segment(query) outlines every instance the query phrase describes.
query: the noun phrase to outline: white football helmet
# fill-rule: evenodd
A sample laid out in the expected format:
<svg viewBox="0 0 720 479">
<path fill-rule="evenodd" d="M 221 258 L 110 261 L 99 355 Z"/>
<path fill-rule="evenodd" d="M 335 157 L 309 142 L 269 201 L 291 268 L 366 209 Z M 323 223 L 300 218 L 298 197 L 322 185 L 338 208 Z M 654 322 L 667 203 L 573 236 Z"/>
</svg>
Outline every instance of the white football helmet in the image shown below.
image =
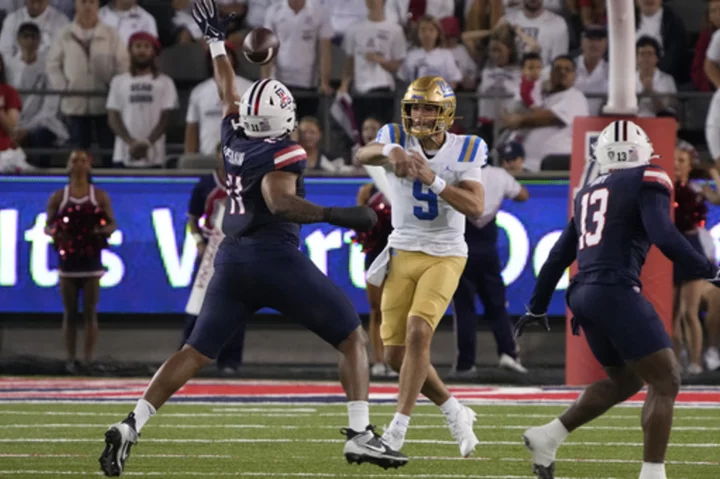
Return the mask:
<svg viewBox="0 0 720 479">
<path fill-rule="evenodd" d="M 277 138 L 288 134 L 295 130 L 297 123 L 295 111 L 296 105 L 290 90 L 280 82 L 272 79 L 264 79 L 255 82 L 246 90 L 239 103 L 240 126 L 244 129 L 244 133 L 249 137 L 258 138 Z"/>
<path fill-rule="evenodd" d="M 649 164 L 651 159 L 657 157 L 654 153 L 652 145 L 647 135 L 642 128 L 630 120 L 619 120 L 613 122 L 602 131 L 595 146 L 594 155 L 599 167 L 600 173 L 604 174 L 612 170 L 631 168 L 643 165 Z"/>
</svg>

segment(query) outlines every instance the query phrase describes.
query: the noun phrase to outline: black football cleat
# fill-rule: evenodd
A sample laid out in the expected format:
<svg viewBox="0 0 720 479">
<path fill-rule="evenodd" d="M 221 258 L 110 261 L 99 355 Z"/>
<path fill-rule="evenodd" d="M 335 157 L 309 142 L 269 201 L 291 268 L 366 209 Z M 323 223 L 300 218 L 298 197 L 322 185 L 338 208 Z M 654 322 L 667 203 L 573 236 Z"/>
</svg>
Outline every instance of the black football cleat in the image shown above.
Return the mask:
<svg viewBox="0 0 720 479">
<path fill-rule="evenodd" d="M 392 449 L 375 431 L 374 426 L 368 426 L 365 431 L 359 432 L 349 429 L 344 428 L 340 430 L 347 438 L 344 449 L 344 454 L 349 464 L 361 464 L 365 462 L 374 464 L 385 469 L 402 467 L 408 463 L 408 458 L 403 454 Z"/>
<path fill-rule="evenodd" d="M 126 419 L 109 427 L 105 434 L 105 441 L 106 445 L 99 459 L 100 466 L 105 476 L 112 477 L 120 476 L 123 472 L 125 464 L 130 454 L 131 447 L 136 444 L 139 436 L 135 428 L 135 419 L 132 412 Z"/>
</svg>

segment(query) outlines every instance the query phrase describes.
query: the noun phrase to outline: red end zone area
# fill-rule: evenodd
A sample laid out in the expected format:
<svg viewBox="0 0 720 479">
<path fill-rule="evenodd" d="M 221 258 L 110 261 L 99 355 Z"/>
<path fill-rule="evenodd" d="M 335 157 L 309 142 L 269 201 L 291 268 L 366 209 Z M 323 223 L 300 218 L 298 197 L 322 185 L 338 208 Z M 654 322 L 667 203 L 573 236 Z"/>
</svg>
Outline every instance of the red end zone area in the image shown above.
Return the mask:
<svg viewBox="0 0 720 479">
<path fill-rule="evenodd" d="M 238 380 L 197 380 L 189 383 L 176 394 L 171 401 L 176 402 L 211 403 L 322 403 L 329 404 L 346 402 L 340 384 L 325 382 L 258 381 Z M 0 402 L 134 402 L 143 392 L 148 382 L 144 379 L 43 379 L 7 377 L 0 379 Z M 467 403 L 512 405 L 543 404 L 565 404 L 576 399 L 582 389 L 574 388 L 505 387 L 470 385 L 450 387 L 455 396 Z M 678 406 L 720 408 L 720 387 L 683 388 L 678 397 Z M 376 403 L 394 403 L 397 395 L 397 385 L 382 385 L 371 386 L 371 400 Z M 628 404 L 639 404 L 645 399 L 645 392 L 641 392 L 629 400 Z M 428 402 L 423 398 L 420 402 Z"/>
</svg>

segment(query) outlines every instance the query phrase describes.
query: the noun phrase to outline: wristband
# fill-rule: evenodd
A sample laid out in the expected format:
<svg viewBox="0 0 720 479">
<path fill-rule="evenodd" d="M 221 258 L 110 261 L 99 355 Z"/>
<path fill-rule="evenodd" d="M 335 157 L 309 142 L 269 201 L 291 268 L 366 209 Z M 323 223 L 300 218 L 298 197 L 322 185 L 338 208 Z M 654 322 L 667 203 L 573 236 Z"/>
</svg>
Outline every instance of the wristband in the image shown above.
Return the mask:
<svg viewBox="0 0 720 479">
<path fill-rule="evenodd" d="M 446 181 L 437 175 L 436 174 L 434 181 L 429 186 L 429 190 L 438 195 L 442 193 L 442 192 L 446 187 Z"/>
<path fill-rule="evenodd" d="M 196 244 L 198 244 L 202 242 L 204 242 L 204 237 L 199 233 L 193 233 L 192 236 L 195 240 Z"/>
<path fill-rule="evenodd" d="M 393 149 L 397 148 L 401 148 L 402 150 L 402 146 L 394 143 L 384 144 L 382 151 L 382 155 L 386 157 L 388 157 Z"/>
<path fill-rule="evenodd" d="M 223 41 L 216 41 L 209 44 L 209 48 L 212 58 L 215 58 L 223 55 L 227 55 L 225 46 Z"/>
</svg>

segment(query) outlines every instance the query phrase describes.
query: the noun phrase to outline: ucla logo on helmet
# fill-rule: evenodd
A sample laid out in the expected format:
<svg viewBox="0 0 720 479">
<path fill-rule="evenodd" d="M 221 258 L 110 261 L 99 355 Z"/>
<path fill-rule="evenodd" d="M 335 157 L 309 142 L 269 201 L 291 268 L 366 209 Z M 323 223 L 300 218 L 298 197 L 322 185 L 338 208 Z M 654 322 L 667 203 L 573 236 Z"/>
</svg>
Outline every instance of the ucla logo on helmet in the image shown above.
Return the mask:
<svg viewBox="0 0 720 479">
<path fill-rule="evenodd" d="M 292 100 L 287 94 L 281 86 L 277 86 L 275 90 L 276 95 L 279 97 L 280 101 L 280 107 L 284 109 L 292 103 Z"/>
<path fill-rule="evenodd" d="M 454 92 L 449 84 L 445 81 L 441 79 L 437 79 L 437 83 L 440 88 L 441 92 L 445 97 L 450 96 L 454 96 Z"/>
</svg>

